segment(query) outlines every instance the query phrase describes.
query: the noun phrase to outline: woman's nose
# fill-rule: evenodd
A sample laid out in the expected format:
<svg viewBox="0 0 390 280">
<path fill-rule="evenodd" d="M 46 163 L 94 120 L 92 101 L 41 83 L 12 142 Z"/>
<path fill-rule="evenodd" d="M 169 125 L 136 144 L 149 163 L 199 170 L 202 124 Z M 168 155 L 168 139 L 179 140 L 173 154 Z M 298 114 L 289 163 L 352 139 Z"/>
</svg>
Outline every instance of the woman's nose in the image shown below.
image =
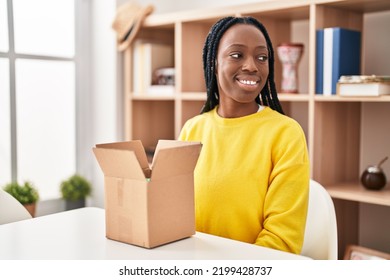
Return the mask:
<svg viewBox="0 0 390 280">
<path fill-rule="evenodd" d="M 247 71 L 254 72 L 258 71 L 258 69 L 256 63 L 255 58 L 248 56 L 244 61 L 242 68 L 242 69 Z"/>
</svg>

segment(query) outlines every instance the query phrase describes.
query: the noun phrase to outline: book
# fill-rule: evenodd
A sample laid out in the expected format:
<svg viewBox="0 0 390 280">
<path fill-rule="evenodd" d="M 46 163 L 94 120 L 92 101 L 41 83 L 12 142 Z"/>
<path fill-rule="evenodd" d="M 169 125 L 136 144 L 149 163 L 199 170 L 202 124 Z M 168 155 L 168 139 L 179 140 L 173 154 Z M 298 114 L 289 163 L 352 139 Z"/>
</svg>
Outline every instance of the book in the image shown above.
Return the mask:
<svg viewBox="0 0 390 280">
<path fill-rule="evenodd" d="M 338 27 L 333 27 L 331 28 L 327 28 L 317 32 L 318 35 L 316 53 L 317 62 L 316 67 L 316 92 L 325 95 L 332 95 L 336 94 L 336 86 L 339 79 L 342 75 L 360 75 L 361 31 L 350 30 Z M 322 92 L 320 88 L 322 82 Z M 322 46 L 320 45 L 322 41 Z"/>
<path fill-rule="evenodd" d="M 341 76 L 337 85 L 337 94 L 341 96 L 378 96 L 383 95 L 390 94 L 390 76 Z"/>
<path fill-rule="evenodd" d="M 320 30 L 316 30 L 316 73 L 315 90 L 316 94 L 322 94 L 323 92 L 323 64 L 324 40 L 324 31 L 325 30 L 321 29 Z"/>
<path fill-rule="evenodd" d="M 173 46 L 166 44 L 155 43 L 147 42 L 140 40 L 134 41 L 133 52 L 133 89 L 134 95 L 143 95 L 147 94 L 148 90 L 152 84 L 153 74 L 157 69 L 167 67 L 174 67 L 174 55 Z"/>
</svg>

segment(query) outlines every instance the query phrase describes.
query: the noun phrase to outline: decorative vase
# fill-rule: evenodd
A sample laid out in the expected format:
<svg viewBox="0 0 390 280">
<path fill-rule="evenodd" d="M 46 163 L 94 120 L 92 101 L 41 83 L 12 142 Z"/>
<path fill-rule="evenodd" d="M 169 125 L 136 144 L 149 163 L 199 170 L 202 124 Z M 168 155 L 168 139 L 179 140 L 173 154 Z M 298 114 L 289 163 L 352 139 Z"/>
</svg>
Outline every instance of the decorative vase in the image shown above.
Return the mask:
<svg viewBox="0 0 390 280">
<path fill-rule="evenodd" d="M 387 179 L 385 174 L 381 166 L 388 158 L 387 155 L 385 158 L 380 161 L 378 165 L 372 165 L 367 167 L 362 174 L 360 178 L 361 182 L 366 189 L 373 190 L 380 190 L 385 187 L 387 183 Z"/>
<path fill-rule="evenodd" d="M 277 52 L 280 62 L 281 60 L 283 70 L 282 73 L 282 82 L 281 91 L 284 93 L 298 93 L 298 73 L 297 69 L 298 65 L 303 53 L 304 45 L 300 43 L 281 43 L 277 48 Z"/>
</svg>

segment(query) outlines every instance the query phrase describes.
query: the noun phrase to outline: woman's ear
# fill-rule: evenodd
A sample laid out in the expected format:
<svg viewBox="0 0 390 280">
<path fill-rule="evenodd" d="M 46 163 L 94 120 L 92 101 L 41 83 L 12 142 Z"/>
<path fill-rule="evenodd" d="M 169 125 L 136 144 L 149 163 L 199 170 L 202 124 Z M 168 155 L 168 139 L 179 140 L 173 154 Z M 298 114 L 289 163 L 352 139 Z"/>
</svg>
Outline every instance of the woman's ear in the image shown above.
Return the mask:
<svg viewBox="0 0 390 280">
<path fill-rule="evenodd" d="M 215 70 L 215 74 L 218 74 L 218 71 L 217 73 L 218 69 L 218 63 L 216 59 L 214 65 Z"/>
</svg>

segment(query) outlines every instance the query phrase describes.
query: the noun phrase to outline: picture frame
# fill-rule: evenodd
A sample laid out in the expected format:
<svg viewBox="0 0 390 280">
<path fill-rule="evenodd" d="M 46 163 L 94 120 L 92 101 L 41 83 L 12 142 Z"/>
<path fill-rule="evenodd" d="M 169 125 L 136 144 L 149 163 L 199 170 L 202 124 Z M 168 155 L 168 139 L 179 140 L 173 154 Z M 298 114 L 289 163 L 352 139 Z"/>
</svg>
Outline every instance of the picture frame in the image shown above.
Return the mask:
<svg viewBox="0 0 390 280">
<path fill-rule="evenodd" d="M 390 260 L 390 254 L 376 250 L 361 246 L 355 245 L 348 245 L 345 251 L 344 258 L 344 260 Z"/>
</svg>

